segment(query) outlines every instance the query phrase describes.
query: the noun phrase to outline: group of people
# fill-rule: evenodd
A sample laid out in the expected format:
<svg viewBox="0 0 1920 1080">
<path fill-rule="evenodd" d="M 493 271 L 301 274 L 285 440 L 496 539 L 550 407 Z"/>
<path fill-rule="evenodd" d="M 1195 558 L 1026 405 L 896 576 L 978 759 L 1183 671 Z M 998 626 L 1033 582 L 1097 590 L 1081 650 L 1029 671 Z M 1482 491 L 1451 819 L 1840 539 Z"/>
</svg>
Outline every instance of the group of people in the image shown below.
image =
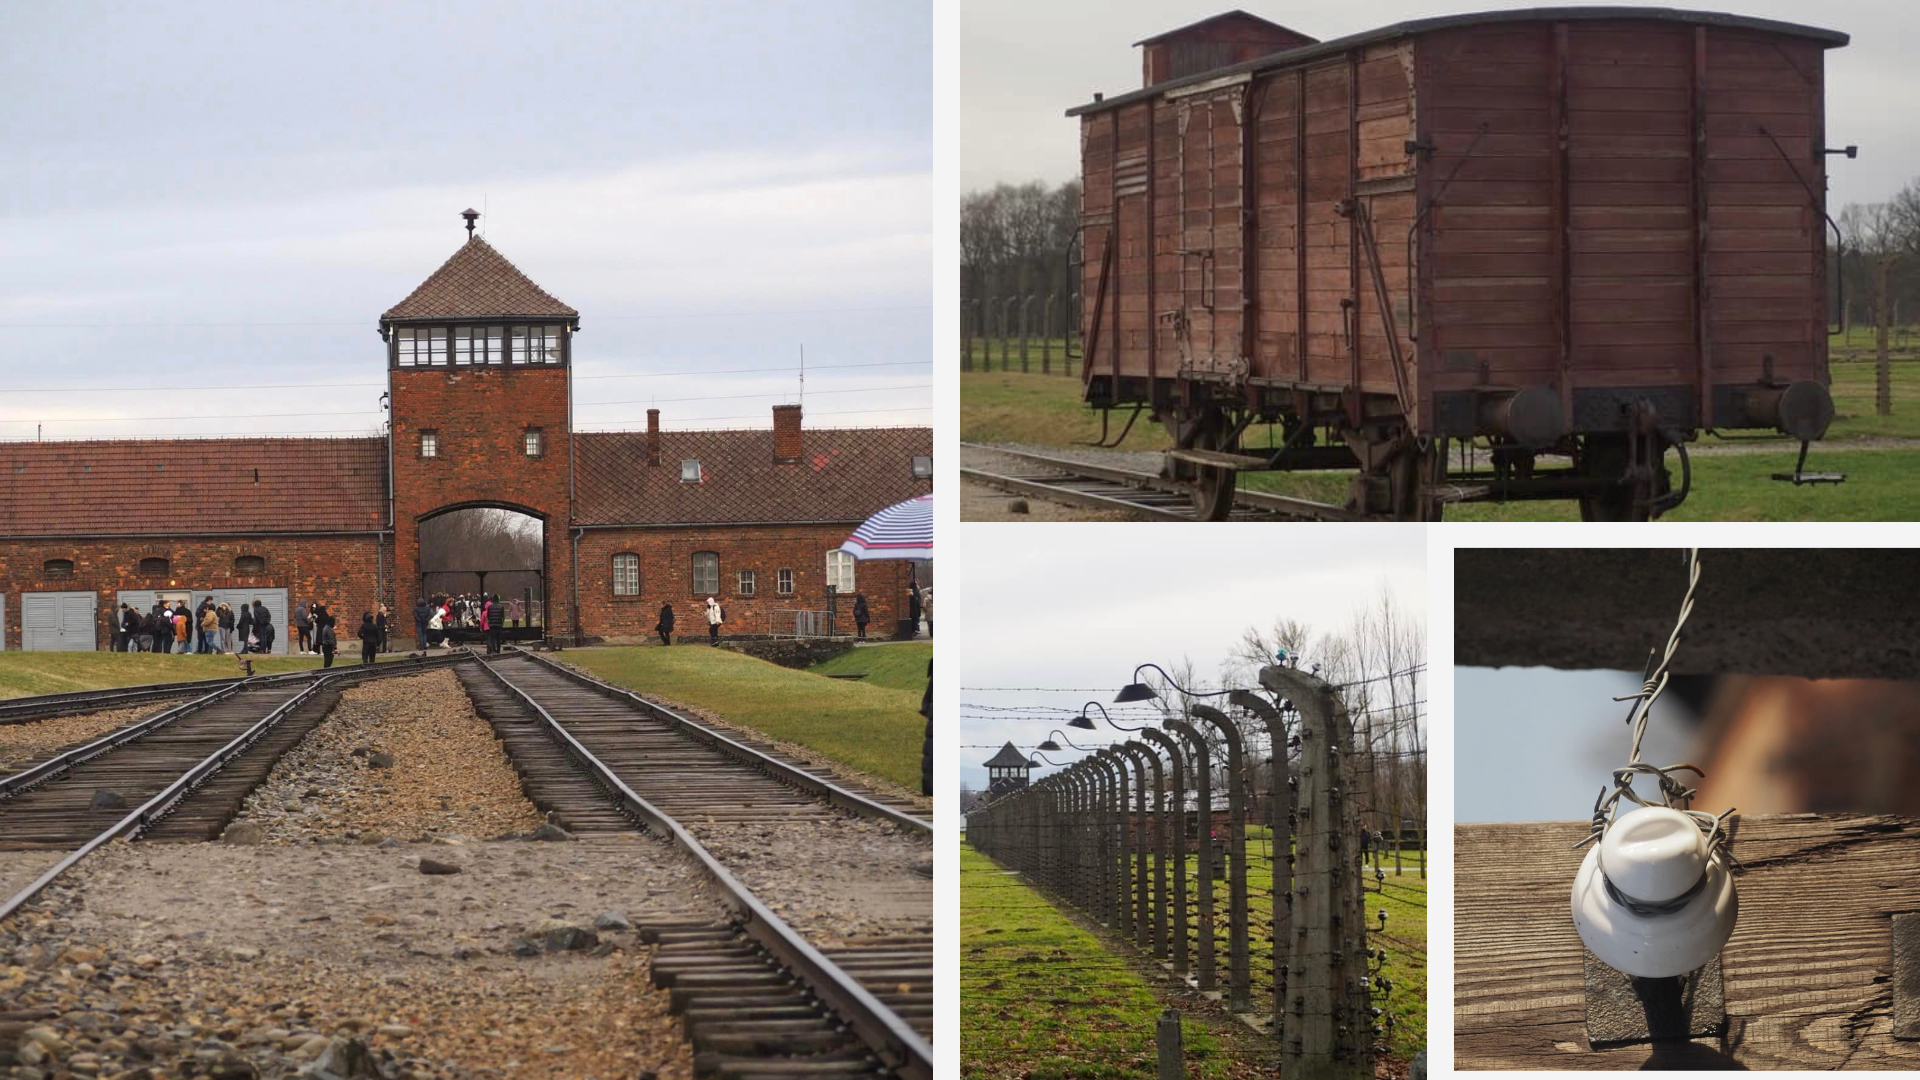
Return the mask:
<svg viewBox="0 0 1920 1080">
<path fill-rule="evenodd" d="M 933 631 L 932 604 L 932 589 L 910 581 L 908 592 L 909 615 L 917 634 L 919 625 L 924 617 L 929 638 Z M 710 645 L 718 646 L 721 627 L 725 620 L 725 613 L 716 596 L 708 596 L 701 607 L 707 625 Z M 671 645 L 676 622 L 676 614 L 671 603 L 663 603 L 659 612 L 655 630 L 662 645 Z M 856 640 L 865 640 L 867 627 L 870 621 L 870 609 L 864 593 L 857 593 L 852 610 L 856 628 Z"/>
<path fill-rule="evenodd" d="M 416 601 L 413 611 L 416 629 L 416 639 L 420 648 L 451 647 L 451 631 L 456 628 L 478 629 L 486 634 L 486 652 L 490 655 L 501 653 L 504 630 L 510 622 L 517 626 L 524 615 L 524 606 L 521 600 L 504 601 L 498 594 L 455 597 L 440 595 Z"/>
<path fill-rule="evenodd" d="M 217 603 L 209 596 L 195 609 L 189 609 L 185 600 L 157 601 L 149 611 L 141 612 L 124 602 L 120 604 L 115 623 L 113 651 L 186 654 L 213 653 L 270 653 L 276 634 L 271 614 L 258 598 L 239 605 L 237 613 L 229 603 Z"/>
</svg>

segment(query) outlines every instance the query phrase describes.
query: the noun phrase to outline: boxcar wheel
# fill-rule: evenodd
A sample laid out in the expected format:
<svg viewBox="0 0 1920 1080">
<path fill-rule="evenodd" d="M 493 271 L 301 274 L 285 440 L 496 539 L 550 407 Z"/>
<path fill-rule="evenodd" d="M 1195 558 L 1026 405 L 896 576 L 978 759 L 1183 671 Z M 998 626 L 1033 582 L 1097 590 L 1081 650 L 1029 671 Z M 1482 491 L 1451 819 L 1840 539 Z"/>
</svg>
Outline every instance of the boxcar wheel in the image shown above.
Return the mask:
<svg viewBox="0 0 1920 1080">
<path fill-rule="evenodd" d="M 1168 477 L 1177 481 L 1187 489 L 1196 519 L 1206 521 L 1224 521 L 1230 516 L 1237 484 L 1237 470 L 1171 462 Z M 1207 450 L 1231 449 L 1222 445 L 1226 422 L 1225 414 L 1217 409 L 1208 409 L 1196 416 L 1183 413 L 1169 418 L 1166 425 L 1177 444 L 1183 443 L 1192 449 Z"/>
</svg>

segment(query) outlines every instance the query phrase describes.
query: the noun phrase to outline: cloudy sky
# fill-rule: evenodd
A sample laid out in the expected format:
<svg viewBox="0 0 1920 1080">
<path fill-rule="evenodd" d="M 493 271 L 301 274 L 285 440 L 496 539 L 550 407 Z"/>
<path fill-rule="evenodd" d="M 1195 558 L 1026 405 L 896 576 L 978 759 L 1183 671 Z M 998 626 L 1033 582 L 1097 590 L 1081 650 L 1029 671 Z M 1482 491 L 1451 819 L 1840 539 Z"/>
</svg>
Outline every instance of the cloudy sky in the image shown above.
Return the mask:
<svg viewBox="0 0 1920 1080">
<path fill-rule="evenodd" d="M 695 4 L 9 4 L 0 14 L 0 250 L 0 438 L 93 436 L 378 431 L 384 372 L 376 319 L 449 257 L 465 237 L 459 211 L 482 208 L 485 236 L 535 281 L 583 314 L 576 345 L 578 422 L 584 428 L 639 426 L 654 403 L 670 427 L 767 426 L 770 406 L 793 399 L 805 347 L 807 421 L 816 427 L 930 422 L 931 51 L 929 5 L 873 0 L 757 5 L 723 2 Z"/>
<path fill-rule="evenodd" d="M 1220 0 L 1051 0 L 1043 5 L 1013 0 L 967 0 L 962 6 L 961 190 L 1037 179 L 1059 184 L 1078 173 L 1077 122 L 1063 116 L 1065 109 L 1086 103 L 1097 90 L 1111 95 L 1140 87 L 1141 67 L 1135 41 L 1235 7 Z M 1920 133 L 1903 112 L 1886 104 L 1920 98 L 1920 67 L 1911 62 L 1910 0 L 1740 0 L 1736 3 L 1655 5 L 1723 10 L 1814 25 L 1852 34 L 1852 45 L 1829 53 L 1826 86 L 1829 142 L 1861 146 L 1858 160 L 1832 159 L 1830 201 L 1835 211 L 1849 201 L 1883 201 L 1920 172 Z M 1370 0 L 1348 5 L 1245 3 L 1243 9 L 1324 41 L 1410 19 L 1472 11 L 1543 6 L 1531 0 L 1463 0 L 1457 4 L 1421 0 Z M 1575 0 L 1564 6 L 1619 6 L 1620 0 L 1582 5 Z"/>
<path fill-rule="evenodd" d="M 1108 704 L 1139 663 L 1153 662 L 1168 668 L 1190 660 L 1198 677 L 1218 687 L 1218 672 L 1248 627 L 1270 628 L 1278 618 L 1295 619 L 1325 633 L 1345 631 L 1358 607 L 1376 601 L 1384 588 L 1412 617 L 1425 617 L 1425 546 L 1420 528 L 1333 525 L 1287 530 L 1286 543 L 1276 545 L 1272 529 L 1173 524 L 1125 528 L 1093 524 L 973 526 L 974 533 L 1005 532 L 1020 542 L 995 546 L 991 557 L 965 575 L 960 755 L 962 784 L 983 791 L 988 780 L 981 763 L 1009 740 L 1028 753 L 1057 726 L 1079 746 L 1098 746 L 1124 737 L 1107 727 L 1093 733 L 1067 729 L 1064 721 L 1088 700 L 1102 701 L 1118 720 L 1129 709 Z M 1067 764 L 1080 756 L 1072 751 L 1042 754 Z M 1031 773 L 1037 779 L 1054 771 L 1044 767 Z M 1204 550 L 1204 558 L 1178 556 Z"/>
</svg>

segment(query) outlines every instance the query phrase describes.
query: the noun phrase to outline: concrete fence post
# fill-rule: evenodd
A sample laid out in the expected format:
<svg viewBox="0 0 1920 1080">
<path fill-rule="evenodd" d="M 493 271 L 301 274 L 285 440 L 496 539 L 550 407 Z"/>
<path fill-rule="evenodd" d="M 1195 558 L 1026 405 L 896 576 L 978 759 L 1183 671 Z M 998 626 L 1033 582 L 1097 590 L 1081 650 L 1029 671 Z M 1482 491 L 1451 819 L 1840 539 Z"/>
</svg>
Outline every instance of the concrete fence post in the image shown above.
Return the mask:
<svg viewBox="0 0 1920 1080">
<path fill-rule="evenodd" d="M 1156 1040 L 1158 1056 L 1157 1080 L 1185 1080 L 1184 1055 L 1180 1015 L 1176 1010 L 1169 1008 L 1158 1019 L 1156 1025 Z"/>
</svg>

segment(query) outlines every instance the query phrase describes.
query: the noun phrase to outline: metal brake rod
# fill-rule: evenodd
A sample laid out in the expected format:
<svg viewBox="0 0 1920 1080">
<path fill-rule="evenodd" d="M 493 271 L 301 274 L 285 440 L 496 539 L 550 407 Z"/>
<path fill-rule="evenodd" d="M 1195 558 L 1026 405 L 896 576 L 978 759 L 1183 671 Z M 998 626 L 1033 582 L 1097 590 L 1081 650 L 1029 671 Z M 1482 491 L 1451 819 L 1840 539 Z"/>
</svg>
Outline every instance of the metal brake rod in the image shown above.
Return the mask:
<svg viewBox="0 0 1920 1080">
<path fill-rule="evenodd" d="M 516 647 L 518 655 L 537 662 L 559 674 L 598 690 L 606 696 L 628 699 L 647 712 L 689 730 L 692 735 L 744 763 L 766 770 L 779 779 L 824 799 L 833 805 L 861 816 L 875 817 L 917 832 L 932 833 L 931 822 L 898 811 L 841 787 L 815 774 L 787 764 L 660 704 L 652 702 L 629 690 L 567 668 L 550 659 Z"/>
<path fill-rule="evenodd" d="M 931 1046 L 901 1018 L 778 917 L 720 863 L 689 831 L 636 793 L 537 702 L 483 657 L 475 656 L 482 667 L 537 715 L 565 750 L 653 831 L 687 851 L 718 887 L 726 903 L 742 918 L 742 929 L 798 977 L 851 1028 L 892 1069 L 908 1080 L 932 1080 Z"/>
</svg>

